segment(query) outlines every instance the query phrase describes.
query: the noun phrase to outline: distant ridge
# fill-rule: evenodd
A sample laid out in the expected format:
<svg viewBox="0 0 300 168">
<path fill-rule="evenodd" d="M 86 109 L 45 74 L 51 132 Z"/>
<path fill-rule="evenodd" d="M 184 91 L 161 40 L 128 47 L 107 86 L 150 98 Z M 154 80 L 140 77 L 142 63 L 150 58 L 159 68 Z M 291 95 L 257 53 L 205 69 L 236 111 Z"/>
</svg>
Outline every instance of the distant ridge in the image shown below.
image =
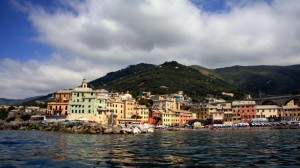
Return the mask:
<svg viewBox="0 0 300 168">
<path fill-rule="evenodd" d="M 236 66 L 221 68 L 215 70 L 222 78 L 231 84 L 242 88 L 246 90 L 251 93 L 256 94 L 257 97 L 260 92 L 267 95 L 274 95 L 295 94 L 300 93 L 300 65 L 282 66 L 270 66 L 262 65 L 260 66 Z"/>
<path fill-rule="evenodd" d="M 20 105 L 26 102 L 27 102 L 37 99 L 41 98 L 43 96 L 36 96 L 38 97 L 33 97 L 22 99 L 12 99 L 0 98 L 0 105 Z"/>
</svg>

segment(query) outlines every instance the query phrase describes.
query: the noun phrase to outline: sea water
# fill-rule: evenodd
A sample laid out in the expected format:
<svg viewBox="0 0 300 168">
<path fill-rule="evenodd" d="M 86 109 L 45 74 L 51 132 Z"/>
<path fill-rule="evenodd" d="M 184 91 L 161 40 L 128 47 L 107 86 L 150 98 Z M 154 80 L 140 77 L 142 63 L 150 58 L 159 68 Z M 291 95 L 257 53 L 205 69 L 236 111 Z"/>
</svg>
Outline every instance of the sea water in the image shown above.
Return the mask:
<svg viewBox="0 0 300 168">
<path fill-rule="evenodd" d="M 300 167 L 300 129 L 274 130 L 248 130 L 231 130 L 209 131 L 192 130 L 184 131 L 157 131 L 153 133 L 143 134 L 112 135 L 70 134 L 55 132 L 27 131 L 0 131 L 0 167 L 107 167 Z"/>
</svg>

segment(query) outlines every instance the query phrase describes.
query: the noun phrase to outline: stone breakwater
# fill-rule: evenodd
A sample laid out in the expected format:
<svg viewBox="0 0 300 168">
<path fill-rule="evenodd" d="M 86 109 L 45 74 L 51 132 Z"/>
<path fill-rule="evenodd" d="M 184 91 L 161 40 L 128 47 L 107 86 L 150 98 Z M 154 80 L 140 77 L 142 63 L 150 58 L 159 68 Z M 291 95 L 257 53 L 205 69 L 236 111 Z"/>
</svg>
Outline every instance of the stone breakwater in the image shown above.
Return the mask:
<svg viewBox="0 0 300 168">
<path fill-rule="evenodd" d="M 103 125 L 95 123 L 79 122 L 44 122 L 46 121 L 40 122 L 35 122 L 29 121 L 27 122 L 1 122 L 0 125 L 0 130 L 27 130 L 48 131 L 61 132 L 65 133 L 84 134 L 124 134 L 143 133 L 152 132 L 150 128 L 132 127 L 127 127 L 129 128 L 118 126 L 113 126 Z"/>
</svg>

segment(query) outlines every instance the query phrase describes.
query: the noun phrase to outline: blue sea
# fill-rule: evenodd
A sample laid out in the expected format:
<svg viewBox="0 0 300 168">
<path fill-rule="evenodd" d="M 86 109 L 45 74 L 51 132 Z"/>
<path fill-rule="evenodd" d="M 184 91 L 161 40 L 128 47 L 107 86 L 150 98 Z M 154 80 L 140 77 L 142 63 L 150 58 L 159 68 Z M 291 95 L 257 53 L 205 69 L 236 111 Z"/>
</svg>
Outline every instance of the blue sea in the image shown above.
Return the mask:
<svg viewBox="0 0 300 168">
<path fill-rule="evenodd" d="M 300 129 L 288 129 L 286 130 L 235 130 L 207 131 L 194 130 L 182 131 L 158 131 L 150 134 L 126 135 L 111 135 L 69 134 L 54 132 L 28 131 L 0 131 L 0 167 L 97 167 L 300 167 Z"/>
</svg>

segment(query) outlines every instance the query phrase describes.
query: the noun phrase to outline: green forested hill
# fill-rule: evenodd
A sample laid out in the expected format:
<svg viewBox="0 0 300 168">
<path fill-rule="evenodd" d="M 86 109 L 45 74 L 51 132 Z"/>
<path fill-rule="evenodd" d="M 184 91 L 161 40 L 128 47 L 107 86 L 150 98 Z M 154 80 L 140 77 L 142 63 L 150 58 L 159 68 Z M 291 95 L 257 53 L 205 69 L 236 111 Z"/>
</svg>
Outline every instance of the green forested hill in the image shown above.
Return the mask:
<svg viewBox="0 0 300 168">
<path fill-rule="evenodd" d="M 179 91 L 183 91 L 189 96 L 198 102 L 209 94 L 221 97 L 221 92 L 232 92 L 236 95 L 235 99 L 243 98 L 243 94 L 252 94 L 255 98 L 260 93 L 267 95 L 280 95 L 294 93 L 300 93 L 300 65 L 286 66 L 237 66 L 215 69 L 209 69 L 197 65 L 189 66 L 185 66 L 173 61 L 174 62 L 167 62 L 161 65 L 157 66 L 149 64 L 144 64 L 132 65 L 116 72 L 112 72 L 101 78 L 92 81 L 91 84 L 97 88 L 104 88 L 110 91 L 115 91 L 122 92 L 129 91 L 136 96 L 145 91 L 150 91 L 155 94 L 173 93 Z"/>
<path fill-rule="evenodd" d="M 90 82 L 89 83 L 90 86 L 97 88 L 101 87 L 106 84 L 110 82 L 132 74 L 135 74 L 145 70 L 150 69 L 155 67 L 155 65 L 143 63 L 142 63 L 135 65 L 131 65 L 124 69 L 119 70 L 114 72 L 111 72 L 107 74 L 103 77 L 96 79 Z"/>
<path fill-rule="evenodd" d="M 110 91 L 117 92 L 122 92 L 129 91 L 135 96 L 139 95 L 145 91 L 150 91 L 154 94 L 176 93 L 179 91 L 184 91 L 184 93 L 193 98 L 194 101 L 200 101 L 208 95 L 206 94 L 211 94 L 215 96 L 221 96 L 221 92 L 232 92 L 239 96 L 243 95 L 243 92 L 238 90 L 237 88 L 218 78 L 213 77 L 205 75 L 201 73 L 197 70 L 193 68 L 185 66 L 173 61 L 174 62 L 167 62 L 161 65 L 139 71 L 108 82 L 99 84 L 92 83 L 95 87 L 95 85 L 100 88 L 104 88 Z M 122 71 L 130 71 L 125 69 Z M 96 81 L 102 80 L 100 79 L 94 80 Z"/>
<path fill-rule="evenodd" d="M 224 68 L 220 68 L 215 70 L 222 78 L 231 84 L 242 88 L 246 90 L 255 94 L 259 94 L 259 92 L 270 95 L 275 95 L 296 93 L 300 91 L 300 65 L 293 65 L 291 66 L 236 66 Z"/>
</svg>

